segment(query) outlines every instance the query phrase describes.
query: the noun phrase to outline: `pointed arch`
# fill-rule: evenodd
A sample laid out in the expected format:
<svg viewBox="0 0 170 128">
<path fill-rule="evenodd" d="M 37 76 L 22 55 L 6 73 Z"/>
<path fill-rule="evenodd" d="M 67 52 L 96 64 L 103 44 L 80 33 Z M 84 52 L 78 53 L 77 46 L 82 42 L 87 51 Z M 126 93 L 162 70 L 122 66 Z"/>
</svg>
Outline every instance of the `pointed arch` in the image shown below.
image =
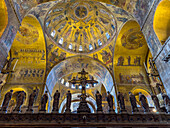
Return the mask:
<svg viewBox="0 0 170 128">
<path fill-rule="evenodd" d="M 40 23 L 39 22 L 33 15 L 27 15 L 23 20 L 21 25 L 17 33 L 11 48 L 11 58 L 14 58 L 13 63 L 12 61 L 11 67 L 14 71 L 15 72 L 9 74 L 7 80 L 7 82 L 2 91 L 2 95 L 10 88 L 27 88 L 27 91 L 28 97 L 35 87 L 38 87 L 39 91 L 39 95 L 38 99 L 40 99 L 43 91 L 46 68 L 46 47 L 43 30 Z"/>
<path fill-rule="evenodd" d="M 147 43 L 143 34 L 140 30 L 140 25 L 134 20 L 130 20 L 126 22 L 121 29 L 117 37 L 114 53 L 114 73 L 117 89 L 118 87 L 118 91 L 123 92 L 126 96 L 130 90 L 135 86 L 138 85 L 149 88 L 148 84 L 149 85 L 145 70 L 143 63 L 145 62 L 148 50 Z"/>
<path fill-rule="evenodd" d="M 157 8 L 155 12 L 153 23 L 153 28 L 158 38 L 162 44 L 164 44 L 166 40 L 167 40 L 170 35 L 170 30 L 169 32 L 170 28 L 170 1 L 168 0 L 162 0 L 157 7 Z"/>
<path fill-rule="evenodd" d="M 1 0 L 0 3 L 0 18 L 1 16 L 0 21 L 0 37 L 1 37 L 8 23 L 8 14 L 6 5 L 4 0 Z"/>
</svg>

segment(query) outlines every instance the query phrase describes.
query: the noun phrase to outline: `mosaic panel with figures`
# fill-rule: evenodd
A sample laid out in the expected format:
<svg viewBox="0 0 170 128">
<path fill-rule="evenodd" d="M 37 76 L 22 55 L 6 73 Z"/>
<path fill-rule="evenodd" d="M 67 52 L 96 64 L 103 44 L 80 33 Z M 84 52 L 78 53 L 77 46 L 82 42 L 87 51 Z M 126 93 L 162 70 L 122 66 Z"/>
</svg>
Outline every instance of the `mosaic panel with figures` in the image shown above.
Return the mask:
<svg viewBox="0 0 170 128">
<path fill-rule="evenodd" d="M 85 1 L 81 2 L 60 2 L 55 5 L 48 13 L 45 20 L 45 29 L 47 34 L 50 38 L 54 42 L 60 47 L 70 52 L 75 53 L 89 53 L 93 52 L 102 48 L 111 41 L 114 37 L 116 33 L 116 22 L 113 15 L 105 6 L 100 3 L 96 2 L 90 2 Z"/>
</svg>

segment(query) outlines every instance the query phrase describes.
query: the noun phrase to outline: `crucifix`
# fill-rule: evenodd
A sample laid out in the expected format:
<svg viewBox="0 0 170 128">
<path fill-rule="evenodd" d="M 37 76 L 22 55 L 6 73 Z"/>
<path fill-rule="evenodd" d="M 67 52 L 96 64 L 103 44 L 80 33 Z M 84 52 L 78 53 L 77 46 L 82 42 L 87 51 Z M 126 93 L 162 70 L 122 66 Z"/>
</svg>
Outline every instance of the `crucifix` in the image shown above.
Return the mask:
<svg viewBox="0 0 170 128">
<path fill-rule="evenodd" d="M 91 80 L 87 80 L 89 79 L 85 76 L 89 73 L 87 72 L 86 72 L 83 68 L 81 72 L 79 72 L 77 73 L 81 75 L 78 79 L 78 81 L 74 76 L 73 79 L 68 82 L 72 83 L 73 85 L 75 84 L 79 84 L 79 86 L 82 86 L 81 93 L 82 94 L 78 96 L 80 99 L 79 107 L 77 109 L 77 113 L 90 113 L 90 109 L 88 105 L 87 104 L 86 97 L 87 99 L 88 95 L 86 95 L 86 84 L 91 84 L 93 88 L 94 86 L 94 84 L 99 83 L 93 78 L 93 76 Z"/>
</svg>

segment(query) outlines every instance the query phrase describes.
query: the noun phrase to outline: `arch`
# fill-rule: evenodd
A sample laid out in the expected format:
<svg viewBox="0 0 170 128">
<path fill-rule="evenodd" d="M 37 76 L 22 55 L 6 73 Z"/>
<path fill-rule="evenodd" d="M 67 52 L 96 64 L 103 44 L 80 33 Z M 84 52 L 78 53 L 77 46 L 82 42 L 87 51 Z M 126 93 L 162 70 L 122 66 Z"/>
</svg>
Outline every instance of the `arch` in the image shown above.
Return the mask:
<svg viewBox="0 0 170 128">
<path fill-rule="evenodd" d="M 170 35 L 170 30 L 169 32 L 170 28 L 170 1 L 168 0 L 162 0 L 157 7 L 156 11 L 155 12 L 153 23 L 153 28 L 158 38 L 163 45 L 164 43 L 168 38 Z"/>
<path fill-rule="evenodd" d="M 124 77 L 132 77 L 126 75 L 138 75 L 139 78 L 141 75 L 141 80 L 140 84 L 145 84 L 143 80 L 143 76 L 144 78 L 146 74 L 145 71 L 143 64 L 147 55 L 148 47 L 147 48 L 147 43 L 143 34 L 140 30 L 140 26 L 136 21 L 132 20 L 126 22 L 120 31 L 116 41 L 114 55 L 114 63 L 115 79 L 117 84 L 133 84 L 133 82 L 137 81 L 137 80 L 130 78 L 128 78 L 132 80 L 128 81 L 124 81 L 123 78 Z M 127 70 L 127 72 L 124 72 L 124 70 Z M 138 74 L 133 74 L 136 73 Z"/>
<path fill-rule="evenodd" d="M 21 25 L 17 33 L 11 48 L 11 58 L 14 58 L 14 60 L 11 65 L 12 65 L 14 72 L 7 76 L 7 82 L 3 89 L 4 91 L 11 87 L 15 88 L 15 86 L 21 88 L 27 88 L 26 92 L 29 96 L 33 90 L 36 85 L 40 90 L 39 91 L 39 96 L 36 102 L 36 105 L 38 105 L 38 101 L 41 97 L 42 91 L 44 88 L 44 82 L 46 67 L 46 47 L 43 30 L 40 23 L 39 22 L 33 15 L 27 15 L 23 20 Z M 15 64 L 16 60 L 18 62 Z"/>
<path fill-rule="evenodd" d="M 92 108 L 94 111 L 94 113 L 97 109 L 96 102 L 90 95 L 88 98 L 87 96 L 87 100 L 86 98 L 88 104 L 90 104 Z M 66 105 L 66 97 L 61 103 L 59 107 L 59 113 L 63 113 Z M 79 100 L 78 95 L 80 95 L 80 93 L 76 93 L 72 94 L 72 101 L 70 102 L 78 102 L 76 101 L 80 102 L 80 98 Z"/>
<path fill-rule="evenodd" d="M 4 0 L 1 0 L 0 3 L 0 11 L 1 9 L 0 14 L 0 18 L 1 16 L 0 21 L 0 37 L 1 37 L 8 23 L 8 14 L 6 5 Z"/>
<path fill-rule="evenodd" d="M 148 48 L 147 43 L 143 34 L 140 30 L 140 25 L 134 20 L 130 20 L 126 22 L 125 22 L 118 34 L 115 45 L 114 54 L 114 61 L 113 59 L 114 67 L 114 72 L 115 82 L 117 90 L 118 91 L 123 93 L 124 94 L 127 107 L 131 105 L 129 104 L 128 100 L 128 96 L 127 95 L 129 91 L 131 91 L 132 88 L 136 86 L 147 87 L 149 83 L 147 78 L 145 69 L 143 63 L 145 62 L 148 50 Z"/>
<path fill-rule="evenodd" d="M 106 90 L 106 91 L 110 91 L 113 96 L 114 96 L 115 106 L 116 108 L 117 104 L 115 88 L 113 81 L 113 78 L 111 74 L 107 68 L 100 62 L 92 59 L 91 57 L 83 56 L 75 56 L 73 57 L 67 58 L 67 59 L 54 66 L 48 75 L 46 80 L 46 84 L 51 94 L 53 95 L 55 91 L 54 87 L 56 87 L 56 85 L 57 81 L 68 74 L 76 72 L 80 72 L 82 69 L 83 68 L 92 75 L 93 75 L 94 79 L 100 81 L 104 86 Z"/>
<path fill-rule="evenodd" d="M 38 83 L 43 83 L 43 79 L 45 75 L 46 65 L 46 46 L 45 42 L 44 35 L 41 25 L 37 19 L 32 15 L 27 15 L 23 20 L 18 32 L 17 33 L 12 46 L 11 49 L 11 57 L 13 58 L 17 58 L 18 60 L 18 62 L 15 68 L 15 74 L 14 72 L 11 78 L 10 76 L 10 81 L 13 83 L 17 82 L 22 83 L 31 83 L 29 82 Z M 26 74 L 23 72 L 27 72 Z"/>
<path fill-rule="evenodd" d="M 136 88 L 133 88 L 131 92 L 134 94 L 138 104 L 141 105 L 139 101 L 139 92 L 140 92 L 144 95 L 146 96 L 149 106 L 149 107 L 153 107 L 154 105 L 154 104 L 151 97 L 151 93 L 148 89 L 139 87 L 134 87 Z"/>
<path fill-rule="evenodd" d="M 8 108 L 7 109 L 8 113 L 11 113 L 15 107 L 16 103 L 16 100 L 19 92 L 24 91 L 26 95 L 25 96 L 24 102 L 22 106 L 25 105 L 26 105 L 26 103 L 28 100 L 28 94 L 26 93 L 27 89 L 19 87 L 12 87 L 8 88 L 8 90 L 4 91 L 3 92 L 3 97 L 1 97 L 1 102 L 3 102 L 5 95 L 5 94 L 11 90 L 13 90 L 13 93 L 10 101 L 9 102 Z"/>
</svg>

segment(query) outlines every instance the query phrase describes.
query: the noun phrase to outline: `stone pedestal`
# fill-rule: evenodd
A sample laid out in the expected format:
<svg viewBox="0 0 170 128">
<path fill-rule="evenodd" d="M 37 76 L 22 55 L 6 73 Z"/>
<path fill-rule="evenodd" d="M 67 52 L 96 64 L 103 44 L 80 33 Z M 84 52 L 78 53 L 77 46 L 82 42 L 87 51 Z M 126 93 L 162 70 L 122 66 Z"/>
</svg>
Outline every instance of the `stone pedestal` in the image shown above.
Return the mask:
<svg viewBox="0 0 170 128">
<path fill-rule="evenodd" d="M 118 112 L 121 113 L 127 113 L 127 110 L 126 109 L 122 109 Z"/>
<path fill-rule="evenodd" d="M 71 113 L 71 109 L 66 109 L 64 113 Z"/>
<path fill-rule="evenodd" d="M 18 111 L 15 110 L 11 112 L 13 113 L 17 114 L 15 113 L 20 113 L 20 111 Z"/>
<path fill-rule="evenodd" d="M 114 109 L 110 109 L 109 107 L 109 113 L 111 114 L 115 114 L 115 113 Z"/>
<path fill-rule="evenodd" d="M 0 111 L 0 114 L 5 114 L 7 112 L 5 111 Z"/>
<path fill-rule="evenodd" d="M 33 109 L 27 109 L 25 113 L 33 113 Z"/>
<path fill-rule="evenodd" d="M 90 109 L 86 101 L 82 101 L 79 103 L 79 107 L 77 109 L 77 113 L 91 113 Z"/>
<path fill-rule="evenodd" d="M 58 114 L 60 112 L 56 111 L 52 111 L 51 113 Z"/>
<path fill-rule="evenodd" d="M 39 113 L 46 113 L 46 111 L 42 110 L 40 110 Z"/>
</svg>

